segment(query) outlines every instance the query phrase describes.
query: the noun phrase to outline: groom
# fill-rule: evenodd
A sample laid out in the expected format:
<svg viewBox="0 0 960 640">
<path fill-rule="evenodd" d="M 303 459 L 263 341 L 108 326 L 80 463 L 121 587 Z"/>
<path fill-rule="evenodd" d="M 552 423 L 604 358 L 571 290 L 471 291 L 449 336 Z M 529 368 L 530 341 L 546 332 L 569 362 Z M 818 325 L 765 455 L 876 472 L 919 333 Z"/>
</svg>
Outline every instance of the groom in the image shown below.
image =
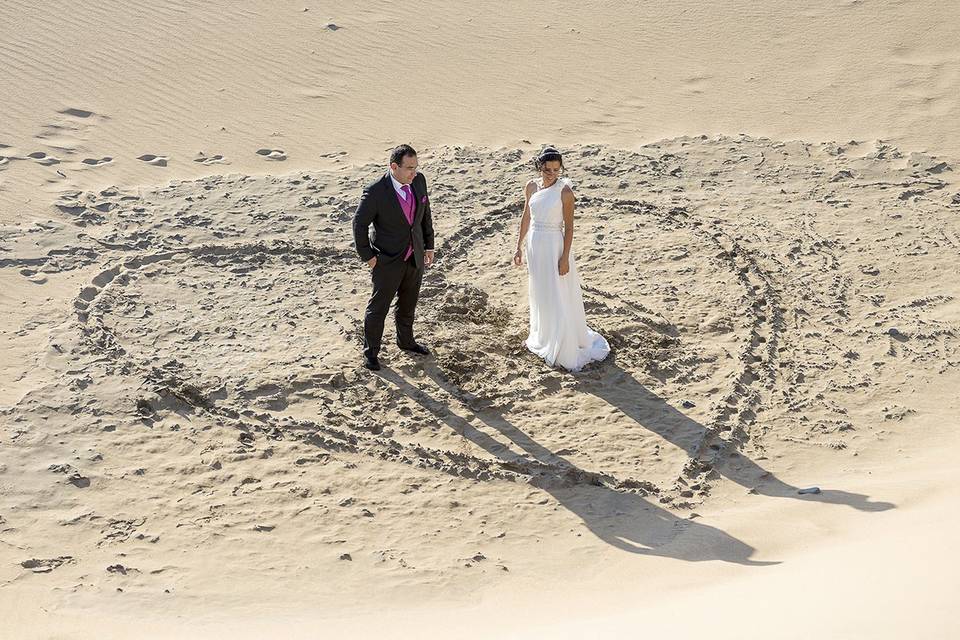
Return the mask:
<svg viewBox="0 0 960 640">
<path fill-rule="evenodd" d="M 364 366 L 371 371 L 381 370 L 378 359 L 386 317 L 392 302 L 396 297 L 395 316 L 398 346 L 402 349 L 419 355 L 429 355 L 428 349 L 414 340 L 413 322 L 424 270 L 434 261 L 434 233 L 425 177 L 418 172 L 418 162 L 415 150 L 404 143 L 391 151 L 389 171 L 365 188 L 353 220 L 353 230 L 357 254 L 371 269 L 373 291 L 367 306 L 364 321 Z M 372 223 L 373 233 L 368 229 Z"/>
</svg>

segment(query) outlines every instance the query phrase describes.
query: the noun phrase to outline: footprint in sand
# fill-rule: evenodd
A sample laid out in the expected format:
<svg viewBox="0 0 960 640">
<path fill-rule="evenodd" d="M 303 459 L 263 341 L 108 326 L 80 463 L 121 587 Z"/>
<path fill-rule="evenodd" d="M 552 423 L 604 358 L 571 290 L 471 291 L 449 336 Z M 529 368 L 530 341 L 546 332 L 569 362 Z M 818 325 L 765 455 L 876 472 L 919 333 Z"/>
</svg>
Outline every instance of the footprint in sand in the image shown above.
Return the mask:
<svg viewBox="0 0 960 640">
<path fill-rule="evenodd" d="M 101 158 L 86 158 L 82 160 L 82 163 L 89 166 L 99 166 L 113 162 L 113 157 L 103 157 Z"/>
<path fill-rule="evenodd" d="M 138 157 L 137 159 L 142 161 L 153 166 L 158 166 L 162 167 L 167 166 L 168 157 L 164 156 L 160 156 L 152 154 L 145 154 Z"/>
<path fill-rule="evenodd" d="M 686 78 L 682 81 L 682 84 L 686 93 L 694 95 L 699 95 L 704 93 L 709 87 L 709 81 L 713 78 L 709 75 L 698 75 Z"/>
<path fill-rule="evenodd" d="M 68 108 L 57 112 L 63 115 L 67 115 L 72 116 L 79 118 L 88 118 L 95 114 L 91 111 L 82 109 L 72 108 Z"/>
<path fill-rule="evenodd" d="M 201 151 L 193 161 L 206 165 L 219 164 L 227 164 L 227 162 L 224 157 L 225 156 L 219 154 L 211 156 L 208 156 Z"/>
<path fill-rule="evenodd" d="M 10 159 L 4 156 L 0 155 L 0 169 L 4 168 L 9 164 L 10 160 Z"/>
<path fill-rule="evenodd" d="M 57 157 L 50 156 L 43 152 L 39 152 L 28 153 L 28 157 L 36 161 L 40 164 L 47 166 L 61 163 Z"/>
<path fill-rule="evenodd" d="M 29 268 L 21 269 L 20 274 L 24 276 L 27 280 L 35 284 L 45 284 L 47 281 L 47 277 L 43 274 L 38 272 L 34 269 Z"/>
<path fill-rule="evenodd" d="M 257 154 L 262 156 L 269 160 L 273 160 L 282 161 L 288 159 L 284 151 L 280 149 L 271 149 L 263 148 L 256 151 Z"/>
<path fill-rule="evenodd" d="M 35 573 L 47 573 L 65 564 L 70 564 L 75 563 L 75 559 L 70 556 L 58 556 L 60 557 L 45 559 L 32 559 L 26 560 L 20 563 L 22 567 Z"/>
</svg>

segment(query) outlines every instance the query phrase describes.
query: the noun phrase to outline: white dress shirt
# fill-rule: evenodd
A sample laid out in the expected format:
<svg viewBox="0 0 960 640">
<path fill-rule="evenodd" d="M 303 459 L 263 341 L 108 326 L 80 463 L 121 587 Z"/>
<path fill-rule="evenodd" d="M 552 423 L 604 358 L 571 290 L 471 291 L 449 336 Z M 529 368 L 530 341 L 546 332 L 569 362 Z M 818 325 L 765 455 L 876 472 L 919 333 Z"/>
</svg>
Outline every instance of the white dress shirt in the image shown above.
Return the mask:
<svg viewBox="0 0 960 640">
<path fill-rule="evenodd" d="M 403 189 L 404 185 L 395 178 L 391 172 L 390 174 L 391 180 L 396 191 L 405 202 L 407 197 Z M 410 192 L 412 195 L 412 187 L 410 187 Z"/>
</svg>

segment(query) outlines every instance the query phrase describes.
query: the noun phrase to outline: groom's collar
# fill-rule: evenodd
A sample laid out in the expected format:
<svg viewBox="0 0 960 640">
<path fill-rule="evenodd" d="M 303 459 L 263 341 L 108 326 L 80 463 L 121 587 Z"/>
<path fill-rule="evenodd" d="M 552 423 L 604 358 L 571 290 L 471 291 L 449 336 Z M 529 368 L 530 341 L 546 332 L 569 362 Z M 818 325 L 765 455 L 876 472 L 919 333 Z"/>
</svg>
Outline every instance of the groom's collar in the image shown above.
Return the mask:
<svg viewBox="0 0 960 640">
<path fill-rule="evenodd" d="M 393 185 L 394 190 L 399 193 L 401 193 L 404 185 L 397 180 L 390 171 L 387 171 L 387 175 L 390 179 Z M 412 191 L 412 186 L 411 189 Z"/>
<path fill-rule="evenodd" d="M 388 175 L 393 185 L 396 190 L 401 190 L 403 185 L 393 176 L 392 172 L 388 171 Z"/>
</svg>

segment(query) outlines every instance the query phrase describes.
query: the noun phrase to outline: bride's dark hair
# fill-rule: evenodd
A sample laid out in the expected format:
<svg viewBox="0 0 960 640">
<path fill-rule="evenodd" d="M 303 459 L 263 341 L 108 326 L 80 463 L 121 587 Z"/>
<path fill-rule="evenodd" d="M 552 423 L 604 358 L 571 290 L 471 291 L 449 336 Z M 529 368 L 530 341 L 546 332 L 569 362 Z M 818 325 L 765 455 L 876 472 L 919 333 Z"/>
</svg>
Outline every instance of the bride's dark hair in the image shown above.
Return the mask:
<svg viewBox="0 0 960 640">
<path fill-rule="evenodd" d="M 548 146 L 543 148 L 533 160 L 536 170 L 540 171 L 545 162 L 552 161 L 559 161 L 561 168 L 564 168 L 562 156 L 560 152 L 554 147 Z"/>
</svg>

